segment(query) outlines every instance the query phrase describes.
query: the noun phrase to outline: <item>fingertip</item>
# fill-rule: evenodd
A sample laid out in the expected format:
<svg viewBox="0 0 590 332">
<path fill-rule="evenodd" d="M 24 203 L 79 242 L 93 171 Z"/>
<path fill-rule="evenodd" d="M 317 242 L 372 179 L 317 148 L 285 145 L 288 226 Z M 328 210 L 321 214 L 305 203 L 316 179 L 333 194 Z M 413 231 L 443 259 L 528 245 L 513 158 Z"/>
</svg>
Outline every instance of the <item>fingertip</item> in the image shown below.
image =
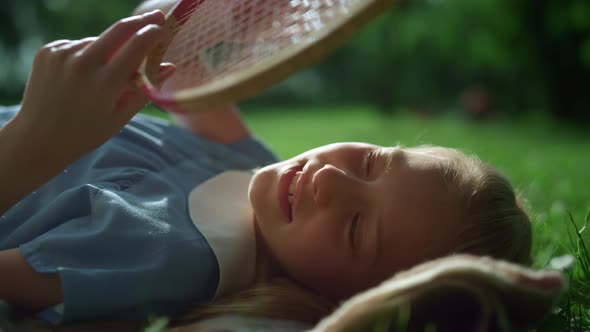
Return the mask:
<svg viewBox="0 0 590 332">
<path fill-rule="evenodd" d="M 161 26 L 156 24 L 148 24 L 135 33 L 139 36 L 149 33 L 150 33 L 154 32 L 158 30 L 162 30 Z"/>
<path fill-rule="evenodd" d="M 159 10 L 155 14 L 158 20 L 158 24 L 160 25 L 164 25 L 166 21 L 166 15 L 163 11 Z"/>
<path fill-rule="evenodd" d="M 161 82 L 171 77 L 176 71 L 176 65 L 173 64 L 169 62 L 165 62 L 160 64 L 159 72 L 159 76 L 158 78 Z"/>
<path fill-rule="evenodd" d="M 174 63 L 168 62 L 162 62 L 160 65 L 160 70 L 164 70 L 167 71 L 172 70 L 176 70 L 176 65 Z"/>
<path fill-rule="evenodd" d="M 162 25 L 165 23 L 166 17 L 165 13 L 161 10 L 157 9 L 147 13 L 143 14 L 143 16 L 152 20 L 156 23 L 154 24 Z"/>
<path fill-rule="evenodd" d="M 162 39 L 164 30 L 162 27 L 155 24 L 148 24 L 137 32 L 133 37 L 128 40 L 111 60 L 109 66 L 109 75 L 120 77 L 122 72 L 129 71 L 130 74 L 138 68 L 143 60 L 149 53 Z"/>
</svg>

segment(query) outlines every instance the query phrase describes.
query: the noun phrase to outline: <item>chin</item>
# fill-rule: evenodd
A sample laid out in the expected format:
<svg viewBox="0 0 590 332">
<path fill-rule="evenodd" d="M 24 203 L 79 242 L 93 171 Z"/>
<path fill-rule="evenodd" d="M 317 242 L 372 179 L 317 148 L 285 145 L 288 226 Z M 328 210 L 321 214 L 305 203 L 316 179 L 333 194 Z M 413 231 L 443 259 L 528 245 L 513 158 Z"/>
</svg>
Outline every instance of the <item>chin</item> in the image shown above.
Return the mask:
<svg viewBox="0 0 590 332">
<path fill-rule="evenodd" d="M 254 190 L 255 192 L 255 181 L 258 175 L 258 172 L 255 172 L 249 184 L 248 189 L 248 198 L 251 205 L 253 206 L 253 196 L 255 195 Z"/>
<path fill-rule="evenodd" d="M 269 184 L 268 182 L 269 172 L 265 171 L 265 169 L 261 169 L 256 171 L 253 176 L 249 184 L 248 193 L 248 197 L 251 205 L 255 208 L 255 202 L 260 200 L 261 197 L 264 193 Z"/>
<path fill-rule="evenodd" d="M 275 182 L 272 169 L 263 168 L 255 173 L 249 184 L 248 193 L 248 197 L 250 204 L 257 219 L 261 217 L 268 219 L 272 210 L 268 205 L 273 203 L 272 199 L 276 196 L 276 191 L 271 189 Z"/>
</svg>

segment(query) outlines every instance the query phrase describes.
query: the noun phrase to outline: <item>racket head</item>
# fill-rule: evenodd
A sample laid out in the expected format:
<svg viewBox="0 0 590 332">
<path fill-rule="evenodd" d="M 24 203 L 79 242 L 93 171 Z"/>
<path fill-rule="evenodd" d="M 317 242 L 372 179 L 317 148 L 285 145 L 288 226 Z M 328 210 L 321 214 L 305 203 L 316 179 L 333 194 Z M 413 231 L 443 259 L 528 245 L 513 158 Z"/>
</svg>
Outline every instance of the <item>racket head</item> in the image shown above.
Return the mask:
<svg viewBox="0 0 590 332">
<path fill-rule="evenodd" d="M 294 73 L 318 61 L 346 40 L 350 35 L 393 4 L 395 0 L 181 0 L 168 12 L 165 25 L 168 36 L 145 60 L 139 71 L 146 94 L 155 104 L 167 110 L 179 112 L 205 110 L 224 104 L 231 103 L 254 95 Z M 157 81 L 159 66 L 163 62 L 170 62 L 177 66 L 175 73 L 162 82 Z"/>
</svg>

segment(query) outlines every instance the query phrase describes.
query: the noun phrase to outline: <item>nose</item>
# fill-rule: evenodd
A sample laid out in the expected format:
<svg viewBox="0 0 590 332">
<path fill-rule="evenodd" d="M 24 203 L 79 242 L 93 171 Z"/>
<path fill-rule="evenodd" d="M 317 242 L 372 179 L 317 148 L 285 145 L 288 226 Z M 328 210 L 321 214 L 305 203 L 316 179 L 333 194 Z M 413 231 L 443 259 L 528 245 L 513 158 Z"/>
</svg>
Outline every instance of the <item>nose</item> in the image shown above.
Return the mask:
<svg viewBox="0 0 590 332">
<path fill-rule="evenodd" d="M 314 192 L 314 199 L 319 208 L 325 208 L 333 204 L 337 204 L 341 206 L 351 207 L 351 205 L 358 204 L 362 193 L 362 181 L 335 166 L 330 164 L 327 164 L 315 172 L 312 179 L 312 183 Z"/>
</svg>

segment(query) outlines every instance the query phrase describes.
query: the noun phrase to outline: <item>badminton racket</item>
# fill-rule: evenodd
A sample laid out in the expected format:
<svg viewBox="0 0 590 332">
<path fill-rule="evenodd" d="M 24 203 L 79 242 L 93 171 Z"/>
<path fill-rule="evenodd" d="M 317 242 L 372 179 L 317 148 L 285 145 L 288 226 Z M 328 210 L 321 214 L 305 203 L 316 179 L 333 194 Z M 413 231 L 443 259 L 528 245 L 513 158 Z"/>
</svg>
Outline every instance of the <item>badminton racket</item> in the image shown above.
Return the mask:
<svg viewBox="0 0 590 332">
<path fill-rule="evenodd" d="M 144 61 L 139 71 L 143 90 L 153 103 L 169 111 L 178 112 L 206 110 L 214 106 L 235 102 L 254 95 L 294 73 L 320 60 L 364 25 L 391 6 L 395 0 L 179 0 L 167 14 L 165 26 L 167 37 Z M 158 81 L 159 65 L 168 61 L 176 66 L 176 71 L 162 82 Z"/>
</svg>

